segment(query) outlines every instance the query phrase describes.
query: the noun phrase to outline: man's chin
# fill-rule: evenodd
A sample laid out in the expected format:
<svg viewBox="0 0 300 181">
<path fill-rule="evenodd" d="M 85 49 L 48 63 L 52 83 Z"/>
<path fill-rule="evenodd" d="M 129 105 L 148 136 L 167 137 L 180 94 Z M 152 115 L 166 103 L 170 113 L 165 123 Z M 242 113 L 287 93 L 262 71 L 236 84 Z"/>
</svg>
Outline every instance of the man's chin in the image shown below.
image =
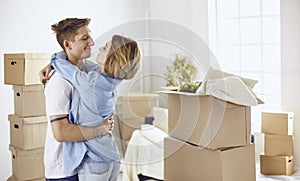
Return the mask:
<svg viewBox="0 0 300 181">
<path fill-rule="evenodd" d="M 88 52 L 84 54 L 82 58 L 87 58 L 91 57 L 91 52 Z"/>
</svg>

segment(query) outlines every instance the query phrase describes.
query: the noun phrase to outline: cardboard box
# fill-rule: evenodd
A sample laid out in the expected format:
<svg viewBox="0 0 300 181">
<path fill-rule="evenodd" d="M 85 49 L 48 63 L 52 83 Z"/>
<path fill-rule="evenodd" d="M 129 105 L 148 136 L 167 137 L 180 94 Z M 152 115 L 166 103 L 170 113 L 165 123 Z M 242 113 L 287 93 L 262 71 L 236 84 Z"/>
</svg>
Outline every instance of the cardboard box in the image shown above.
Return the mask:
<svg viewBox="0 0 300 181">
<path fill-rule="evenodd" d="M 292 156 L 293 154 L 293 136 L 291 135 L 278 135 L 264 134 L 264 149 L 265 155 L 272 156 Z"/>
<path fill-rule="evenodd" d="M 116 103 L 116 113 L 121 120 L 126 119 L 143 119 L 144 121 L 144 116 L 151 115 L 153 107 L 157 107 L 159 104 L 159 95 L 157 94 L 144 94 L 140 93 L 142 94 L 130 94 L 126 96 L 119 96 Z"/>
<path fill-rule="evenodd" d="M 124 158 L 128 143 L 131 137 L 133 132 L 138 129 L 140 129 L 142 124 L 144 124 L 144 120 L 140 119 L 126 119 L 120 120 L 117 115 L 114 118 L 114 126 L 113 133 L 116 143 L 118 147 L 121 158 Z"/>
<path fill-rule="evenodd" d="M 14 114 L 12 115 L 8 115 L 8 119 L 10 122 L 10 144 L 21 149 L 26 150 L 40 148 L 44 147 L 45 143 L 46 134 L 47 128 L 47 120 L 46 116 L 35 117 L 31 117 L 23 118 Z"/>
<path fill-rule="evenodd" d="M 6 180 L 8 181 L 22 181 L 20 180 L 19 180 L 13 175 Z M 45 178 L 39 178 L 37 179 L 32 179 L 29 181 L 45 181 Z"/>
<path fill-rule="evenodd" d="M 43 53 L 17 53 L 15 54 L 4 54 L 4 83 L 6 84 L 17 85 L 24 85 L 41 84 L 40 80 L 39 79 L 39 71 L 48 64 L 50 63 L 50 60 L 51 54 Z"/>
<path fill-rule="evenodd" d="M 294 160 L 293 156 L 269 156 L 262 154 L 260 156 L 260 170 L 262 174 L 267 175 L 291 175 L 293 174 L 294 164 Z"/>
<path fill-rule="evenodd" d="M 14 95 L 14 106 L 15 114 L 16 114 L 21 117 L 25 117 L 40 116 L 46 115 L 45 106 L 44 86 L 42 85 L 35 85 L 25 86 L 13 85 Z"/>
<path fill-rule="evenodd" d="M 45 177 L 44 170 L 44 164 L 43 160 L 44 156 L 44 148 L 35 149 L 31 150 L 22 150 L 11 145 L 10 144 L 9 149 L 11 151 L 12 157 L 12 171 L 17 180 L 31 180 Z"/>
<path fill-rule="evenodd" d="M 196 94 L 168 91 L 170 92 L 164 92 L 168 94 L 168 125 L 169 135 L 173 137 L 193 144 L 212 149 L 244 145 L 250 144 L 251 124 L 251 107 L 237 105 L 216 98 L 212 96 L 196 95 Z"/>
<path fill-rule="evenodd" d="M 127 141 L 122 140 L 118 138 L 116 138 L 115 141 L 116 145 L 117 145 L 120 157 L 122 160 L 125 158 L 125 154 L 128 146 L 129 140 Z"/>
<path fill-rule="evenodd" d="M 293 121 L 294 113 L 292 112 L 262 112 L 261 115 L 261 122 L 262 120 L 261 128 L 261 132 L 264 133 L 271 134 L 288 135 L 292 135 L 293 133 Z"/>
<path fill-rule="evenodd" d="M 207 149 L 197 146 L 169 137 L 164 139 L 164 181 L 200 180 L 207 181 L 255 181 L 256 177 L 255 161 L 254 150 L 254 145 L 250 144 L 245 146 L 226 148 L 218 150 L 213 150 Z"/>
<path fill-rule="evenodd" d="M 170 132 L 168 130 L 168 109 L 159 107 L 153 107 L 152 112 L 153 110 L 153 119 L 154 117 L 153 124 L 154 126 L 160 129 L 166 133 Z"/>
<path fill-rule="evenodd" d="M 119 117 L 115 116 L 114 121 L 115 121 L 115 125 L 114 130 L 116 133 L 118 130 L 119 134 L 118 133 L 117 138 L 119 138 L 125 141 L 129 141 L 129 140 L 131 137 L 133 131 L 137 129 L 140 129 L 142 124 L 144 124 L 144 119 L 120 119 Z"/>
</svg>

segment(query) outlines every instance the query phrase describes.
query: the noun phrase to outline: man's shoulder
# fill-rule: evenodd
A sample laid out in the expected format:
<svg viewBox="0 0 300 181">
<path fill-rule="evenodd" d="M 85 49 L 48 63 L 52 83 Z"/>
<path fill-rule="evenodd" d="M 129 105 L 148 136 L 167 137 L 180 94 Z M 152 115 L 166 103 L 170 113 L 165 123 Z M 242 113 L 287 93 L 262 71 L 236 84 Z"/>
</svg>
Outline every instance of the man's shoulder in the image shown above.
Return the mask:
<svg viewBox="0 0 300 181">
<path fill-rule="evenodd" d="M 46 89 L 53 88 L 57 89 L 58 88 L 62 89 L 63 88 L 68 89 L 72 89 L 72 85 L 65 79 L 59 74 L 56 72 L 54 72 L 51 77 L 48 81 L 46 85 Z"/>
</svg>

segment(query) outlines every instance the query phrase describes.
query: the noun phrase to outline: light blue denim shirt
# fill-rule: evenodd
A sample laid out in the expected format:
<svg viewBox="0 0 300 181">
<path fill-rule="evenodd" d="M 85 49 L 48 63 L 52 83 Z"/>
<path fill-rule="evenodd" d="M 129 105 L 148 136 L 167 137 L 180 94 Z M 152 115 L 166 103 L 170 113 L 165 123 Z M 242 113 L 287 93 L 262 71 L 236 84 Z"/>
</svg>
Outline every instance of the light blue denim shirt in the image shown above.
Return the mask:
<svg viewBox="0 0 300 181">
<path fill-rule="evenodd" d="M 85 71 L 81 71 L 75 66 L 66 60 L 66 55 L 63 51 L 52 55 L 51 60 L 51 64 L 60 75 L 71 83 L 75 87 L 71 105 L 71 110 L 69 115 L 69 119 L 72 123 L 83 126 L 94 126 L 102 124 L 104 120 L 108 117 L 115 111 L 114 106 L 117 98 L 116 89 L 119 84 L 120 84 L 121 80 L 115 79 L 110 77 L 106 74 L 99 72 L 100 68 L 100 65 L 89 61 L 84 64 Z M 75 170 L 80 165 L 86 153 L 92 160 L 106 162 L 119 161 L 119 153 L 113 137 L 110 133 L 109 134 L 85 141 L 77 142 L 64 142 L 63 146 L 65 171 L 68 174 Z"/>
</svg>

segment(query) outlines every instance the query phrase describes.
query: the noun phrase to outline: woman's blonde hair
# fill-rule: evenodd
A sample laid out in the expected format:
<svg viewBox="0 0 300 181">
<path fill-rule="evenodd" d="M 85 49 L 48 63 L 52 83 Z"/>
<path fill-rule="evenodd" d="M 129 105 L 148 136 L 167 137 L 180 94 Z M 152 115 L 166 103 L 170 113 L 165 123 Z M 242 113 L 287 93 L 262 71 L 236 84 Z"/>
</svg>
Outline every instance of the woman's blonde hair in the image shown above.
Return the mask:
<svg viewBox="0 0 300 181">
<path fill-rule="evenodd" d="M 114 78 L 127 80 L 133 78 L 139 70 L 140 64 L 141 55 L 140 48 L 137 42 L 129 38 L 119 35 L 114 35 L 111 41 L 111 45 L 107 58 L 104 63 L 104 72 L 105 72 L 110 76 Z"/>
</svg>

